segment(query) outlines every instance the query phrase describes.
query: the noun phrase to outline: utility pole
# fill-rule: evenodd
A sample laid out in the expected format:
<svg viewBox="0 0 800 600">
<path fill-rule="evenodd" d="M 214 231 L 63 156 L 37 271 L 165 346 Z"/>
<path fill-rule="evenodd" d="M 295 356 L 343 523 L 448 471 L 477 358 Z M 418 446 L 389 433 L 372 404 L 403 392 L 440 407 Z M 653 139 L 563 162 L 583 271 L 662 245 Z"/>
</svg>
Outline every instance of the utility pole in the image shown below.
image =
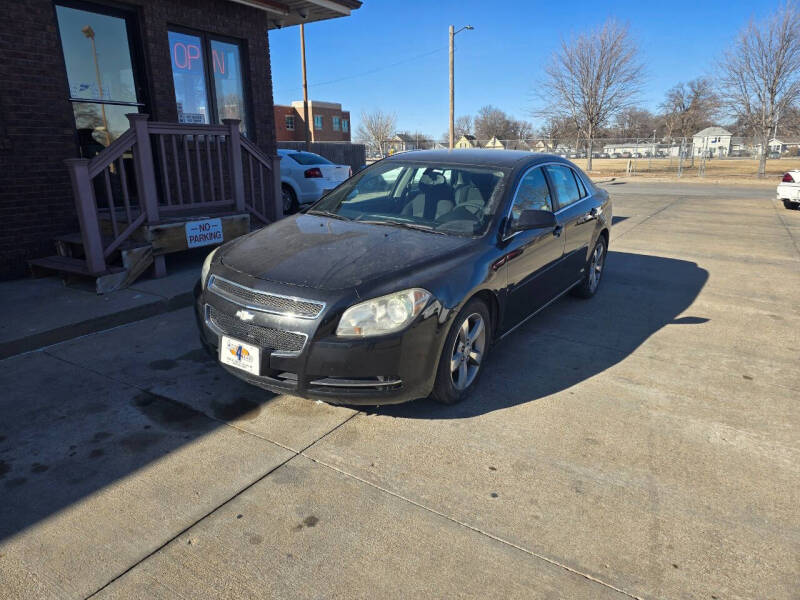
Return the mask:
<svg viewBox="0 0 800 600">
<path fill-rule="evenodd" d="M 470 25 L 463 27 L 456 32 L 453 25 L 449 27 L 449 97 L 449 149 L 454 149 L 454 61 L 454 38 L 456 34 L 464 30 L 471 30 L 475 28 Z"/>
<path fill-rule="evenodd" d="M 449 149 L 454 149 L 454 39 L 455 35 L 454 30 L 454 26 L 450 25 L 449 28 Z"/>
<path fill-rule="evenodd" d="M 303 97 L 304 120 L 305 136 L 306 150 L 309 150 L 309 145 L 311 133 L 311 125 L 309 121 L 308 90 L 307 84 L 306 63 L 304 24 L 300 23 L 300 29 L 301 45 L 302 67 Z"/>
<path fill-rule="evenodd" d="M 95 33 L 93 29 L 90 25 L 86 25 L 81 31 L 91 42 L 91 46 L 95 69 L 99 95 L 102 120 L 104 129 L 104 133 L 106 140 L 106 146 L 110 145 L 111 141 L 110 133 L 108 130 L 108 123 L 105 108 L 105 104 L 101 101 L 104 99 L 101 76 L 99 68 L 99 64 L 95 41 Z"/>
</svg>

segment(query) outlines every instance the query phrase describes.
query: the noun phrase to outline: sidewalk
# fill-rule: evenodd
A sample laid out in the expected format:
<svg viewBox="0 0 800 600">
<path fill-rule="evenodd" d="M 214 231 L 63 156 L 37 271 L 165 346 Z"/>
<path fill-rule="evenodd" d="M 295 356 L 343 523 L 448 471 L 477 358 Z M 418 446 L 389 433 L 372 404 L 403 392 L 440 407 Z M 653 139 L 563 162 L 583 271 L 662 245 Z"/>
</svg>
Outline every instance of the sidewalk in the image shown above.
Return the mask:
<svg viewBox="0 0 800 600">
<path fill-rule="evenodd" d="M 65 286 L 59 277 L 30 278 L 0 283 L 0 359 L 106 329 L 191 305 L 193 288 L 199 277 L 201 264 L 210 249 L 198 249 L 198 251 L 168 257 L 166 278 L 155 279 L 147 273 L 130 287 L 105 295 L 97 295 L 91 284 Z"/>
</svg>

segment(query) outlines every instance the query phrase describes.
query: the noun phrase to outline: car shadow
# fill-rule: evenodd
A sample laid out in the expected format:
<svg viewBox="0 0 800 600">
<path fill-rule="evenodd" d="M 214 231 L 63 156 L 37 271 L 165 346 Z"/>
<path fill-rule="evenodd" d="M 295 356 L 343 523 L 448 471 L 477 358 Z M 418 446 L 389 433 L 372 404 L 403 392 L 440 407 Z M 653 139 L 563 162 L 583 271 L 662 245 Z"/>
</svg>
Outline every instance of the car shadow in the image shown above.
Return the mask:
<svg viewBox="0 0 800 600">
<path fill-rule="evenodd" d="M 241 423 L 258 418 L 305 422 L 304 431 L 324 430 L 341 420 L 334 407 L 275 395 L 249 385 L 223 371 L 200 347 L 186 352 L 197 340 L 194 324 L 189 318 L 177 330 L 167 317 L 150 322 L 151 327 L 132 327 L 126 330 L 126 346 L 119 347 L 119 333 L 101 333 L 87 340 L 73 340 L 48 351 L 5 360 L 0 371 L 0 389 L 14 390 L 0 399 L 0 542 L 34 524 L 185 447 L 234 421 Z M 692 262 L 662 257 L 610 251 L 601 288 L 595 297 L 587 302 L 567 295 L 491 348 L 481 380 L 473 394 L 461 404 L 447 407 L 426 399 L 395 406 L 353 408 L 370 413 L 415 419 L 457 419 L 477 416 L 535 400 L 575 386 L 625 359 L 664 326 L 690 327 L 706 321 L 702 315 L 685 314 L 705 284 L 709 273 Z M 86 354 L 91 368 L 80 369 L 80 379 L 64 365 Z M 147 381 L 145 390 L 120 381 Z M 159 339 L 156 357 L 152 339 Z"/>
<path fill-rule="evenodd" d="M 468 418 L 536 400 L 567 389 L 600 373 L 625 359 L 652 335 L 667 325 L 683 326 L 699 324 L 709 320 L 699 315 L 679 316 L 689 309 L 707 281 L 708 272 L 689 261 L 623 252 L 609 251 L 603 281 L 595 297 L 587 301 L 567 295 L 540 313 L 492 347 L 480 380 L 472 394 L 461 403 L 447 407 L 427 398 L 406 404 L 369 408 L 367 412 L 403 418 L 424 419 L 451 419 Z"/>
</svg>

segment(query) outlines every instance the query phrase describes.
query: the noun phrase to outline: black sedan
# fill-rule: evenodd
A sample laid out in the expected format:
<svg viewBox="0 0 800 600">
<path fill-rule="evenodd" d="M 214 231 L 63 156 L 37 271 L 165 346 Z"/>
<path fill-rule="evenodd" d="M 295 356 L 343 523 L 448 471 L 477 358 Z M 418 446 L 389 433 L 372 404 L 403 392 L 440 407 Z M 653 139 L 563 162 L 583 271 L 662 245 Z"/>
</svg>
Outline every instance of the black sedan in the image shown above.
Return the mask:
<svg viewBox="0 0 800 600">
<path fill-rule="evenodd" d="M 610 198 L 571 162 L 556 156 L 499 150 L 413 151 L 386 158 L 356 174 L 305 211 L 225 244 L 207 256 L 196 292 L 196 310 L 203 343 L 233 375 L 272 391 L 346 404 L 395 403 L 428 396 L 447 404 L 462 400 L 475 386 L 492 344 L 568 291 L 588 299 L 598 290 L 605 262 L 612 219 Z"/>
</svg>

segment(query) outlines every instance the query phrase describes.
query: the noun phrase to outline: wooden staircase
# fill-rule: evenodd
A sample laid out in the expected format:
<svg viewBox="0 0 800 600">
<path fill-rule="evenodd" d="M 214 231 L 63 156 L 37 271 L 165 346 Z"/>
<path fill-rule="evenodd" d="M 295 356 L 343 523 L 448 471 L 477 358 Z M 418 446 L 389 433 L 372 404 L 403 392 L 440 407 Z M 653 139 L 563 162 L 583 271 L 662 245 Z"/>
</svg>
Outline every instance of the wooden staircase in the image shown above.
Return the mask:
<svg viewBox="0 0 800 600">
<path fill-rule="evenodd" d="M 92 159 L 69 159 L 65 161 L 69 169 L 81 231 L 54 237 L 57 255 L 28 261 L 34 275 L 59 273 L 67 283 L 78 278 L 94 278 L 97 293 L 106 293 L 128 286 L 152 265 L 156 278 L 166 275 L 165 254 L 186 250 L 189 246 L 185 229 L 188 222 L 210 219 L 220 220 L 224 242 L 250 231 L 252 216 L 265 225 L 283 216 L 279 156 L 268 156 L 252 142 L 240 134 L 238 120 L 226 119 L 222 125 L 198 125 L 150 122 L 147 114 L 128 114 L 130 128 Z"/>
<path fill-rule="evenodd" d="M 76 279 L 94 279 L 97 293 L 104 294 L 129 286 L 154 263 L 152 244 L 128 240 L 120 244 L 106 259 L 106 270 L 99 272 L 90 272 L 87 265 L 86 256 L 81 233 L 75 232 L 54 237 L 57 255 L 28 261 L 34 276 L 44 276 L 59 273 L 67 285 Z M 109 236 L 102 236 L 104 248 L 111 244 L 114 240 Z"/>
</svg>

